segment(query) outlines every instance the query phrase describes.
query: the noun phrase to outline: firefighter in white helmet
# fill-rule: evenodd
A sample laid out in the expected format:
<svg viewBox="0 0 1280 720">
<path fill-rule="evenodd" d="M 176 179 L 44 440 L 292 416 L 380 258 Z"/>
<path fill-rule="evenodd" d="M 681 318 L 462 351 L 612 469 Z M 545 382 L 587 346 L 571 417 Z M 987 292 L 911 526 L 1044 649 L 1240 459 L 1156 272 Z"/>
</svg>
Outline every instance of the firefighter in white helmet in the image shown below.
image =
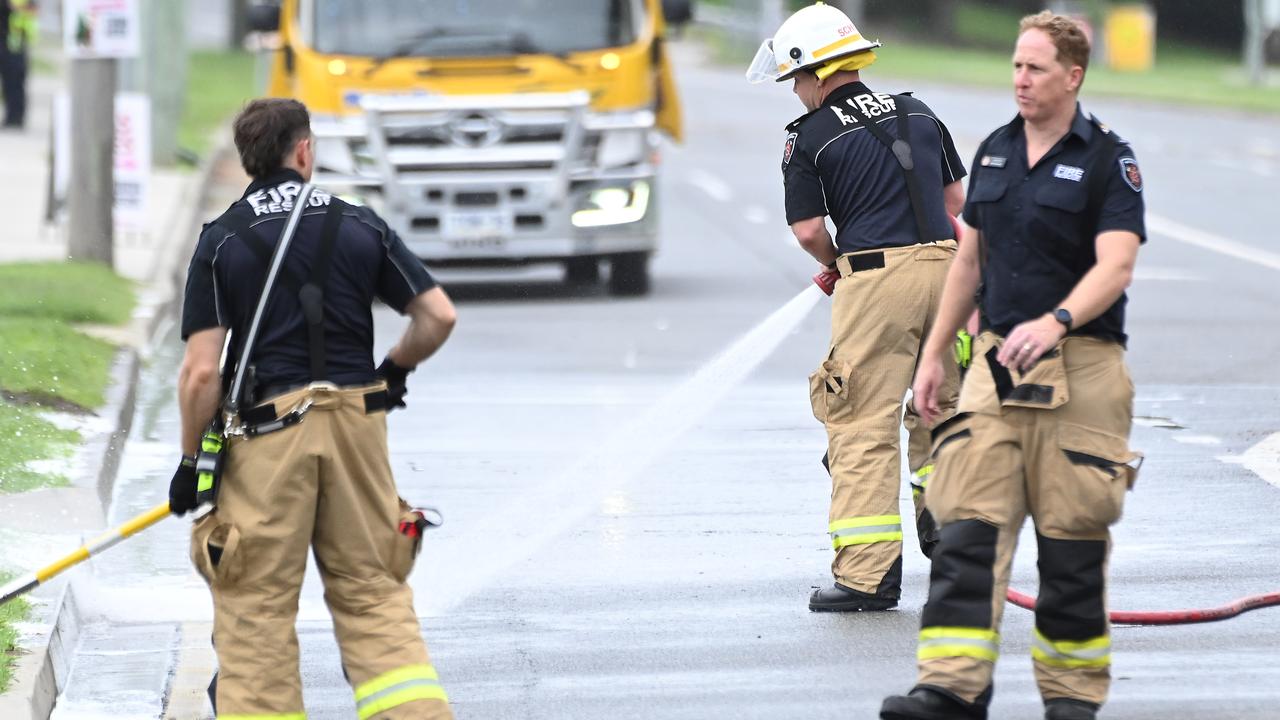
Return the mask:
<svg viewBox="0 0 1280 720">
<path fill-rule="evenodd" d="M 826 425 L 832 492 L 828 530 L 836 554 L 832 566 L 835 584 L 812 593 L 808 606 L 815 611 L 864 611 L 893 609 L 899 601 L 902 571 L 901 466 L 898 424 L 908 428 L 908 466 L 913 475 L 917 533 L 926 556 L 938 536 L 921 498 L 930 473 L 928 429 L 908 403 L 904 417 L 903 405 L 957 245 L 952 219 L 962 207 L 964 168 L 947 129 L 924 103 L 914 97 L 875 92 L 862 82 L 859 71 L 874 63 L 880 43 L 866 39 L 842 11 L 820 3 L 796 11 L 761 48 L 746 75 L 751 82 L 794 80 L 794 91 L 809 112 L 788 126 L 782 161 L 787 221 L 801 246 L 834 277 L 831 344 L 816 372 L 809 378 L 814 416 Z M 954 408 L 959 369 L 952 365 L 939 396 L 944 409 Z M 826 228 L 829 216 L 836 230 L 834 239 Z"/>
</svg>

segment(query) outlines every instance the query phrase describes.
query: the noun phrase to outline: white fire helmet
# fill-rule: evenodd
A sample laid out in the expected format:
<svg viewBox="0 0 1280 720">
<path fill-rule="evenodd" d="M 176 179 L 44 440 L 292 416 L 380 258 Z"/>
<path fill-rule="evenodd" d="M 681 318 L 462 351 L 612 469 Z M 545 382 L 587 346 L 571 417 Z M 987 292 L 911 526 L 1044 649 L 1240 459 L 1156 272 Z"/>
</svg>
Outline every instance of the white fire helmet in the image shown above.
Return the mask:
<svg viewBox="0 0 1280 720">
<path fill-rule="evenodd" d="M 819 2 L 796 12 L 779 27 L 774 37 L 763 42 L 746 73 L 747 80 L 753 83 L 760 83 L 770 79 L 780 82 L 790 78 L 801 70 L 815 69 L 834 59 L 867 51 L 881 46 L 880 41 L 870 41 L 864 38 L 847 15 L 837 8 Z"/>
</svg>

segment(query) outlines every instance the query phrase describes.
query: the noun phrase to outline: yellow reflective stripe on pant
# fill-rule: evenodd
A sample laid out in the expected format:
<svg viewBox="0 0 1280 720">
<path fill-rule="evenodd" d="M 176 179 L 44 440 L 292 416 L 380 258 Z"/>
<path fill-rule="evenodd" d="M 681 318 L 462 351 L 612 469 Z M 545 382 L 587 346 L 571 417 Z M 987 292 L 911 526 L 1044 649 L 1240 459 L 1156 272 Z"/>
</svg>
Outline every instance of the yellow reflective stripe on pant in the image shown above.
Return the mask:
<svg viewBox="0 0 1280 720">
<path fill-rule="evenodd" d="M 361 720 L 366 720 L 376 714 L 409 702 L 420 700 L 439 700 L 447 703 L 447 696 L 439 681 L 437 673 L 431 665 L 418 664 L 406 666 L 383 674 L 358 686 L 355 691 L 358 715 Z"/>
<path fill-rule="evenodd" d="M 913 498 L 918 499 L 928 487 L 928 478 L 933 472 L 935 468 L 934 464 L 928 464 L 915 471 L 914 475 L 919 482 L 911 482 Z"/>
<path fill-rule="evenodd" d="M 267 714 L 217 714 L 217 720 L 306 720 L 306 714 L 303 712 L 295 713 Z"/>
<path fill-rule="evenodd" d="M 1037 628 L 1035 632 L 1032 655 L 1035 660 L 1049 666 L 1061 668 L 1108 667 L 1111 662 L 1111 644 L 1109 636 L 1103 636 L 1084 641 L 1055 641 L 1045 637 Z"/>
<path fill-rule="evenodd" d="M 957 627 L 927 627 L 920 631 L 917 658 L 921 660 L 950 657 L 968 657 L 995 662 L 999 653 L 999 634 L 995 631 L 986 629 Z"/>
<path fill-rule="evenodd" d="M 868 516 L 838 520 L 829 524 L 829 531 L 834 549 L 849 546 L 902 540 L 901 515 L 886 515 L 884 516 Z"/>
</svg>

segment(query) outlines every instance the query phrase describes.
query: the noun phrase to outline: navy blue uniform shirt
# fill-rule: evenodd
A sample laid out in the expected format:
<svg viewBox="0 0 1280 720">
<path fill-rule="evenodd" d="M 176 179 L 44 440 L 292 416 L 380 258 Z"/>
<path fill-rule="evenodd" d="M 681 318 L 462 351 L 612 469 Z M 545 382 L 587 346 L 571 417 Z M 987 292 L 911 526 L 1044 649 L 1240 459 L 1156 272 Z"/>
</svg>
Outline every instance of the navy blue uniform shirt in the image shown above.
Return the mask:
<svg viewBox="0 0 1280 720">
<path fill-rule="evenodd" d="M 1146 242 L 1141 174 L 1131 147 L 1117 136 L 1108 157 L 1099 157 L 1110 131 L 1078 109 L 1069 132 L 1032 168 L 1028 168 L 1024 121 L 1020 116 L 991 134 L 978 149 L 963 215 L 966 223 L 981 232 L 986 254 L 980 302 L 984 327 L 1006 336 L 1016 325 L 1055 310 L 1096 262 L 1096 236 L 1106 231 L 1130 231 Z M 1098 318 L 1071 331 L 1071 335 L 1092 335 L 1125 344 L 1124 316 L 1127 297 L 1123 295 Z M 1090 207 L 1090 183 L 1099 183 L 1096 207 Z"/>
<path fill-rule="evenodd" d="M 926 222 L 924 243 L 954 238 L 954 231 L 944 204 L 942 188 L 964 177 L 966 173 L 948 130 L 924 103 L 908 95 L 874 93 L 859 81 L 834 89 L 823 106 L 789 124 L 782 165 L 785 190 L 786 216 L 788 224 L 811 218 L 830 215 L 836 228 L 835 244 L 839 253 L 912 245 L 920 242 L 903 172 L 892 152 L 849 115 L 848 105 L 859 109 L 894 138 L 900 138 L 897 117 L 887 117 L 897 107 L 910 118 L 912 156 L 922 193 Z"/>
<path fill-rule="evenodd" d="M 380 217 L 367 208 L 353 206 L 316 188 L 281 268 L 300 279 L 309 278 L 328 204 L 340 203 L 343 214 L 324 294 L 325 337 L 328 377 L 323 379 L 341 385 L 362 385 L 374 381 L 372 304 L 377 298 L 402 314 L 411 299 L 436 285 L 427 270 Z M 181 330 L 183 340 L 201 330 L 222 326 L 231 329 L 233 360 L 239 360 L 236 340 L 247 334 L 267 272 L 267 264 L 231 229 L 215 221 L 204 228 L 188 270 Z M 305 384 L 311 381 L 307 328 L 297 295 L 279 280 L 271 295 L 251 361 L 255 368 L 258 387 Z M 273 250 L 304 181 L 298 173 L 287 170 L 251 183 L 244 196 L 226 211 L 240 215 Z"/>
</svg>

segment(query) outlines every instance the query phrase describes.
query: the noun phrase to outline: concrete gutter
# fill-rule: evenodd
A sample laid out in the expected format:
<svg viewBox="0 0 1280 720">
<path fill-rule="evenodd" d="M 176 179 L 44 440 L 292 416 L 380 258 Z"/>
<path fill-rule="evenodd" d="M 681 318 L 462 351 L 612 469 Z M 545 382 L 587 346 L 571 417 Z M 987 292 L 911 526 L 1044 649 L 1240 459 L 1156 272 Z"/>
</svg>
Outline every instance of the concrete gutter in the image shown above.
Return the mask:
<svg viewBox="0 0 1280 720">
<path fill-rule="evenodd" d="M 47 515 L 52 495 L 59 495 L 53 505 L 75 506 L 82 518 L 87 494 L 97 499 L 95 527 L 104 527 L 123 450 L 130 431 L 136 407 L 139 370 L 155 343 L 162 323 L 179 300 L 187 260 L 201 226 L 203 202 L 220 158 L 230 149 L 230 136 L 223 131 L 195 173 L 179 179 L 185 186 L 164 225 L 169 229 L 156 249 L 148 280 L 138 293 L 138 303 L 131 321 L 124 329 L 85 328 L 92 334 L 102 336 L 121 346 L 112 368 L 108 400 L 98 413 L 109 420 L 110 429 L 92 436 L 77 454 L 75 466 L 89 469 L 93 489 L 80 485 L 32 494 L 46 493 L 35 501 Z M 33 593 L 35 599 L 44 603 L 33 611 L 38 617 L 28 626 L 22 643 L 25 653 L 17 661 L 10 690 L 0 697 L 0 717 L 4 720 L 48 720 L 67 679 L 79 638 L 80 617 L 71 584 L 62 576 Z"/>
</svg>

